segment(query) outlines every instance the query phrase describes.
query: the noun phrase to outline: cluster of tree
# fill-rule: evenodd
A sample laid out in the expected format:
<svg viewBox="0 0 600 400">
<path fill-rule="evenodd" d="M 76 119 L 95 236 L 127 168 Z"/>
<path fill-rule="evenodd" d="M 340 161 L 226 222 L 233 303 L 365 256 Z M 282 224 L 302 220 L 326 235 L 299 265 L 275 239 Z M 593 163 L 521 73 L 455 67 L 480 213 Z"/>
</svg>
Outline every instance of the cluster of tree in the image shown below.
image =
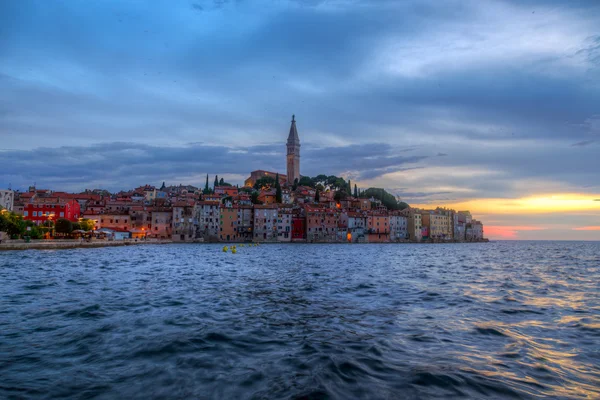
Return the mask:
<svg viewBox="0 0 600 400">
<path fill-rule="evenodd" d="M 401 201 L 393 195 L 381 188 L 370 188 L 360 192 L 358 197 L 363 198 L 372 198 L 380 200 L 384 206 L 391 210 L 403 210 L 410 206 L 406 203 Z"/>
<path fill-rule="evenodd" d="M 298 186 L 306 186 L 314 188 L 324 192 L 327 188 L 332 191 L 338 191 L 342 190 L 349 194 L 351 191 L 351 183 L 343 178 L 332 175 L 328 176 L 323 174 L 321 174 L 315 177 L 302 176 L 297 182 L 294 182 L 293 189 L 294 189 Z"/>
<path fill-rule="evenodd" d="M 36 226 L 32 221 L 24 220 L 22 216 L 13 212 L 9 212 L 0 208 L 0 231 L 5 232 L 12 238 L 19 238 L 27 235 L 35 239 L 43 238 L 44 233 L 48 231 L 48 228 Z"/>
<path fill-rule="evenodd" d="M 22 216 L 13 212 L 9 212 L 5 210 L 0 210 L 0 231 L 6 232 L 11 238 L 18 238 L 28 236 L 34 239 L 40 239 L 53 228 L 56 233 L 69 234 L 76 230 L 91 231 L 94 226 L 93 220 L 85 219 L 74 223 L 66 219 L 58 219 L 55 223 L 50 220 L 45 221 L 42 225 L 38 226 L 32 221 L 24 220 Z"/>
<path fill-rule="evenodd" d="M 87 232 L 93 230 L 94 224 L 92 220 L 88 219 L 83 219 L 78 222 L 72 222 L 67 219 L 62 218 L 57 220 L 54 228 L 56 233 L 68 235 L 75 231 L 79 230 Z"/>
<path fill-rule="evenodd" d="M 258 190 L 263 189 L 270 189 L 270 188 L 275 186 L 278 181 L 278 175 L 277 173 L 276 178 L 274 178 L 270 176 L 260 177 L 262 178 L 257 179 L 253 187 Z"/>
<path fill-rule="evenodd" d="M 260 204 L 262 203 L 258 200 L 259 190 L 264 189 L 268 190 L 274 187 L 276 191 L 276 202 L 281 204 L 282 200 L 282 190 L 279 178 L 278 172 L 274 178 L 269 176 L 262 177 L 258 179 L 255 183 L 251 192 L 252 200 L 253 204 Z"/>
<path fill-rule="evenodd" d="M 213 194 L 216 187 L 219 186 L 234 186 L 230 183 L 226 182 L 223 178 L 219 179 L 217 174 L 215 177 L 214 182 L 212 188 L 209 186 L 209 176 L 207 173 L 206 178 L 206 180 L 204 188 L 202 191 L 203 194 Z"/>
</svg>

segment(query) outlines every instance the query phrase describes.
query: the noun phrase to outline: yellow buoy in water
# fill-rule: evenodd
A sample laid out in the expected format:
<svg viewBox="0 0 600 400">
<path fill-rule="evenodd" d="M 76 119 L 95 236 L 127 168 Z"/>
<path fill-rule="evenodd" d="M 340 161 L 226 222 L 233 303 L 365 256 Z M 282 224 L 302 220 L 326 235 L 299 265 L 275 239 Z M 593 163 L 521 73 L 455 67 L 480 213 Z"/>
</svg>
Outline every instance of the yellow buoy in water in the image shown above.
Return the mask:
<svg viewBox="0 0 600 400">
<path fill-rule="evenodd" d="M 222 250 L 223 252 L 227 252 L 228 251 L 228 247 L 226 246 L 224 246 Z"/>
<path fill-rule="evenodd" d="M 234 248 L 232 248 L 231 252 L 233 253 L 231 254 L 236 254 L 237 250 L 236 252 L 235 246 Z"/>
</svg>

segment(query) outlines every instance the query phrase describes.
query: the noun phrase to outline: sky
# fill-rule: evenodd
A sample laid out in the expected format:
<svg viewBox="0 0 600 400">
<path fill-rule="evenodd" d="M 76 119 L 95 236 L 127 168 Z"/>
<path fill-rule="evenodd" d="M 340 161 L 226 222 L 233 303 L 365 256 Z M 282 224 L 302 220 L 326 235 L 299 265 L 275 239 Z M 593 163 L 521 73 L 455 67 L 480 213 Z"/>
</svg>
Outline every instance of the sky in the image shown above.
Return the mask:
<svg viewBox="0 0 600 400">
<path fill-rule="evenodd" d="M 285 145 L 292 114 L 296 116 L 301 145 L 301 175 L 340 175 L 363 187 L 384 187 L 415 207 L 468 209 L 484 223 L 485 235 L 493 239 L 531 239 L 600 240 L 600 1 L 393 0 L 85 0 L 18 0 L 0 2 L 0 187 L 24 190 L 34 182 L 39 188 L 76 191 L 94 187 L 117 191 L 145 184 L 204 184 L 206 173 L 239 185 L 255 168 L 285 172 Z"/>
</svg>

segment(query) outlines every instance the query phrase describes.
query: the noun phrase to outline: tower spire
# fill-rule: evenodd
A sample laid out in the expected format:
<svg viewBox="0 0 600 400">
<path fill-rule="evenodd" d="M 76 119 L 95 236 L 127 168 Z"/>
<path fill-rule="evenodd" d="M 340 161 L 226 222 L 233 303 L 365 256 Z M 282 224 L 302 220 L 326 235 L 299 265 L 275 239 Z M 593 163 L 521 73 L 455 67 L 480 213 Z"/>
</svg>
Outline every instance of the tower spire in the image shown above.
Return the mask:
<svg viewBox="0 0 600 400">
<path fill-rule="evenodd" d="M 300 166 L 300 142 L 296 126 L 295 115 L 292 115 L 292 119 L 289 133 L 287 141 L 287 181 L 289 185 L 293 184 L 295 180 L 300 178 L 299 168 Z"/>
<path fill-rule="evenodd" d="M 293 144 L 297 144 L 298 148 L 300 146 L 299 141 L 299 137 L 297 131 L 295 117 L 293 114 L 290 129 L 288 137 L 288 146 Z"/>
</svg>

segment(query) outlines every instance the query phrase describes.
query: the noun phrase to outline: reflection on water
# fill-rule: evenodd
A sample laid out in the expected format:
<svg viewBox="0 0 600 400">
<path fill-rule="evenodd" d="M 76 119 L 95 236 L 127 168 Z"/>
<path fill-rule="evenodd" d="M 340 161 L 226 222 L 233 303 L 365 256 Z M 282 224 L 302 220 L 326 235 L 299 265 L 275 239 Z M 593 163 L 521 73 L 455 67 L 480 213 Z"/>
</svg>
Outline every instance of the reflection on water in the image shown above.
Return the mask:
<svg viewBox="0 0 600 400">
<path fill-rule="evenodd" d="M 52 251 L 5 252 L 0 255 L 0 398 L 340 398 L 437 398 L 460 397 L 525 398 L 529 397 L 600 398 L 600 286 L 600 243 L 564 242 L 501 242 L 485 244 L 441 245 L 272 245 L 239 249 L 237 255 L 222 253 L 217 245 L 179 245 Z"/>
</svg>

